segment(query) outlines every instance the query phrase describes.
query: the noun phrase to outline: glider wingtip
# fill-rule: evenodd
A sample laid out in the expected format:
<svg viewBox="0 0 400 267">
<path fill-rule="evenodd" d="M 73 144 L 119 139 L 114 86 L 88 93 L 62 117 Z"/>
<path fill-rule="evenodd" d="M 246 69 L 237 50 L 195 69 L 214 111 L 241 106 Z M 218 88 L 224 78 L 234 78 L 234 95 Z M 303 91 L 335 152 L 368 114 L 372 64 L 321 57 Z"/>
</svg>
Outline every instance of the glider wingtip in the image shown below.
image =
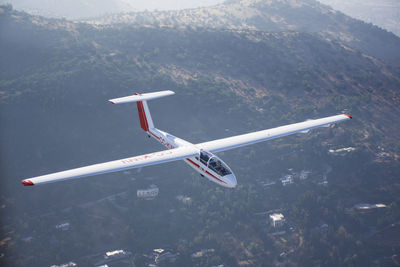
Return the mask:
<svg viewBox="0 0 400 267">
<path fill-rule="evenodd" d="M 350 119 L 352 119 L 352 116 L 351 116 L 347 114 L 343 114 L 346 116 Z"/>
<path fill-rule="evenodd" d="M 34 184 L 32 181 L 28 180 L 22 180 L 21 183 L 25 186 L 33 186 Z"/>
<path fill-rule="evenodd" d="M 108 100 L 110 103 L 115 104 L 115 102 L 111 100 Z"/>
</svg>

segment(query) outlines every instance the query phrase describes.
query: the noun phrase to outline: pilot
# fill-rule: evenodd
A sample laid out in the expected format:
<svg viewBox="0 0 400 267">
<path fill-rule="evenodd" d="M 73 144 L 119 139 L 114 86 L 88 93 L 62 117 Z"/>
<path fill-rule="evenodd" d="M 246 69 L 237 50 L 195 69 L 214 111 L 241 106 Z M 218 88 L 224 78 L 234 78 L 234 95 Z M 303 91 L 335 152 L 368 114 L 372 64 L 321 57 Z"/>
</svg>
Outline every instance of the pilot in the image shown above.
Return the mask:
<svg viewBox="0 0 400 267">
<path fill-rule="evenodd" d="M 222 166 L 221 165 L 220 161 L 217 161 L 216 164 L 215 168 L 218 173 L 223 173 L 224 171 L 224 167 Z"/>
<path fill-rule="evenodd" d="M 207 163 L 209 159 L 208 155 L 204 153 L 202 153 L 201 152 L 200 157 L 203 161 L 204 164 L 208 164 Z"/>
</svg>

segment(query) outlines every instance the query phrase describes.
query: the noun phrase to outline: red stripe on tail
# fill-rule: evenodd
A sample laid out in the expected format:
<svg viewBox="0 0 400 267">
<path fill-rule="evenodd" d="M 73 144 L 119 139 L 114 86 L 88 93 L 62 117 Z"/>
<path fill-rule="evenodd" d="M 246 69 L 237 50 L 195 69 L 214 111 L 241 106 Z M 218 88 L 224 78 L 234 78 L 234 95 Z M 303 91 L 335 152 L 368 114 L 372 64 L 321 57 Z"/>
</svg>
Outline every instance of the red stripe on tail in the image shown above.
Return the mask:
<svg viewBox="0 0 400 267">
<path fill-rule="evenodd" d="M 145 131 L 149 131 L 149 128 L 145 112 L 142 101 L 138 101 L 137 104 L 138 111 L 139 115 L 141 128 Z"/>
</svg>

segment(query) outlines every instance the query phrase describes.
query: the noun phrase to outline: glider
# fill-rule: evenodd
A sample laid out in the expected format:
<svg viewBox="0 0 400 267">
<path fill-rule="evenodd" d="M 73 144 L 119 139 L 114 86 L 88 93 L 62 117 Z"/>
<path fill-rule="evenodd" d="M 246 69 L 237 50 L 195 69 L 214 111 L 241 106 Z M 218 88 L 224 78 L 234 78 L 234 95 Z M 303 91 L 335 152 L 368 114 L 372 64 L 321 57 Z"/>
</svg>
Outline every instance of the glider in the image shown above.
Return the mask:
<svg viewBox="0 0 400 267">
<path fill-rule="evenodd" d="M 220 158 L 213 154 L 214 153 L 249 145 L 301 132 L 304 132 L 314 128 L 326 126 L 353 118 L 349 115 L 343 114 L 292 124 L 270 129 L 230 137 L 197 144 L 193 144 L 156 128 L 154 126 L 150 113 L 147 101 L 158 98 L 175 94 L 172 90 L 141 94 L 137 93 L 135 95 L 108 100 L 113 104 L 118 104 L 132 102 L 136 102 L 140 121 L 141 128 L 150 136 L 154 138 L 167 148 L 167 150 L 93 165 L 21 180 L 24 186 L 29 186 L 85 177 L 89 176 L 141 167 L 179 160 L 183 160 L 197 171 L 204 177 L 224 187 L 233 188 L 237 185 L 237 180 L 231 169 Z"/>
</svg>

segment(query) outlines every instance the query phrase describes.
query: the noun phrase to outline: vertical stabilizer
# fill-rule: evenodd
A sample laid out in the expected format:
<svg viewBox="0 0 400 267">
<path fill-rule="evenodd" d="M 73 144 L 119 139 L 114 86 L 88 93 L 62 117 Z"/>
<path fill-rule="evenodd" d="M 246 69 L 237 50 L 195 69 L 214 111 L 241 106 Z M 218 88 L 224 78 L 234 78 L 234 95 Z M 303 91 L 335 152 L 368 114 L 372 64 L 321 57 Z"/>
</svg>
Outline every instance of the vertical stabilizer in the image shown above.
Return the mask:
<svg viewBox="0 0 400 267">
<path fill-rule="evenodd" d="M 140 122 L 140 125 L 143 130 L 147 132 L 155 127 L 151 117 L 149 108 L 146 101 L 158 98 L 175 94 L 173 91 L 167 90 L 168 91 L 163 91 L 143 94 L 135 93 L 135 95 L 124 97 L 112 99 L 108 101 L 114 104 L 118 104 L 132 102 L 136 102 L 138 110 Z"/>
<path fill-rule="evenodd" d="M 140 125 L 143 130 L 147 132 L 150 129 L 154 128 L 154 126 L 149 109 L 147 103 L 147 101 L 138 101 L 137 104 L 138 112 L 140 121 Z"/>
</svg>

